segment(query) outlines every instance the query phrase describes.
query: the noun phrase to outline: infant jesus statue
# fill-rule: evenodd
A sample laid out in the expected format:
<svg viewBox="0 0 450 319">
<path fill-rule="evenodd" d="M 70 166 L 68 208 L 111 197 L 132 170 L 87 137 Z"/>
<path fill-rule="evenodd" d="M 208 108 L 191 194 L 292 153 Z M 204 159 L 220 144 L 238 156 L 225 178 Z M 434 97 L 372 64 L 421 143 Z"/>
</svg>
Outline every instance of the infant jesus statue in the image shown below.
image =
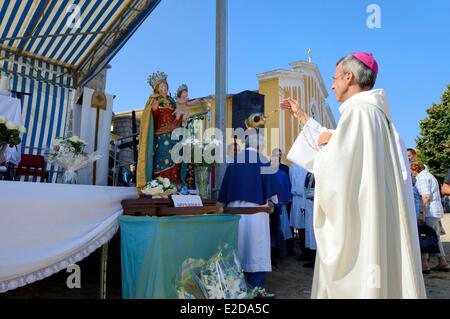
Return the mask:
<svg viewBox="0 0 450 319">
<path fill-rule="evenodd" d="M 189 113 L 187 110 L 187 106 L 192 106 L 196 104 L 201 102 L 201 100 L 197 99 L 190 101 L 188 98 L 188 88 L 186 84 L 182 84 L 177 90 L 176 109 L 174 113 L 176 117 L 176 120 L 180 120 L 181 118 L 183 126 L 186 126 L 188 118 L 189 118 Z"/>
</svg>

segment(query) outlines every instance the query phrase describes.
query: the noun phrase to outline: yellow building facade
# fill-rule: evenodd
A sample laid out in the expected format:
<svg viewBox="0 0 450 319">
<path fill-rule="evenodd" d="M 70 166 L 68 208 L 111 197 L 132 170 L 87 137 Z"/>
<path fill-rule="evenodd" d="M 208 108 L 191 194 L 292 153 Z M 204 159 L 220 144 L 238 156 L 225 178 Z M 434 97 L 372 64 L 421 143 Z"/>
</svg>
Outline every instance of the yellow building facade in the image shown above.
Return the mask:
<svg viewBox="0 0 450 319">
<path fill-rule="evenodd" d="M 326 100 L 328 93 L 317 65 L 303 61 L 290 63 L 291 70 L 278 70 L 262 73 L 257 75 L 259 83 L 259 93 L 265 95 L 265 113 L 270 114 L 279 108 L 280 99 L 291 97 L 299 101 L 301 108 L 305 111 L 312 117 L 326 127 L 332 129 L 336 128 L 336 122 L 332 112 Z M 279 129 L 279 146 L 284 152 L 288 152 L 296 138 L 300 132 L 300 121 L 289 114 L 288 112 L 280 111 L 269 117 L 266 123 L 266 128 L 275 128 Z M 268 140 L 272 140 L 270 136 Z"/>
</svg>

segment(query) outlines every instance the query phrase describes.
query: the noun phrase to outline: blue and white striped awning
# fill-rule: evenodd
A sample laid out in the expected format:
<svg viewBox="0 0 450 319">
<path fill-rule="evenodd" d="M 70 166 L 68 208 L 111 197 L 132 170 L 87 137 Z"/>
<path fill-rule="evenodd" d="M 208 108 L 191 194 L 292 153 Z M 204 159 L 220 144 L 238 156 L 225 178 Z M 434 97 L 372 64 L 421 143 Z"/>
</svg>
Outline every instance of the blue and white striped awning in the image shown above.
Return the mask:
<svg viewBox="0 0 450 319">
<path fill-rule="evenodd" d="M 101 71 L 149 15 L 161 0 L 1 0 L 0 5 L 0 71 L 4 71 L 9 74 L 17 74 L 59 86 L 75 88 L 81 87 Z"/>
<path fill-rule="evenodd" d="M 71 102 L 72 89 L 82 87 L 106 67 L 109 62 L 158 4 L 161 0 L 0 0 L 0 71 L 11 76 L 11 91 L 21 99 L 22 111 L 22 123 L 27 130 L 22 139 L 22 154 L 44 154 L 55 137 L 65 136 L 68 125 L 69 106 Z M 53 174 L 54 168 L 48 164 L 48 168 Z M 51 180 L 55 181 L 56 176 L 52 174 Z"/>
</svg>

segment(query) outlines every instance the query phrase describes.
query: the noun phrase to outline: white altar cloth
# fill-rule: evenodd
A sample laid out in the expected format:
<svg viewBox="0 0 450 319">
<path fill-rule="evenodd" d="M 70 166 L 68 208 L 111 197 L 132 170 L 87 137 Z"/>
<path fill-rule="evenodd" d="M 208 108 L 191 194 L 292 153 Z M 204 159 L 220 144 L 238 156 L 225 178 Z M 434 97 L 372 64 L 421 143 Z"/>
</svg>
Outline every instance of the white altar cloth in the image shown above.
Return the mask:
<svg viewBox="0 0 450 319">
<path fill-rule="evenodd" d="M 20 287 L 48 277 L 83 259 L 111 239 L 118 229 L 118 216 L 122 214 L 121 200 L 126 199 L 137 198 L 136 188 L 38 183 L 12 182 L 0 181 L 0 293 Z"/>
</svg>

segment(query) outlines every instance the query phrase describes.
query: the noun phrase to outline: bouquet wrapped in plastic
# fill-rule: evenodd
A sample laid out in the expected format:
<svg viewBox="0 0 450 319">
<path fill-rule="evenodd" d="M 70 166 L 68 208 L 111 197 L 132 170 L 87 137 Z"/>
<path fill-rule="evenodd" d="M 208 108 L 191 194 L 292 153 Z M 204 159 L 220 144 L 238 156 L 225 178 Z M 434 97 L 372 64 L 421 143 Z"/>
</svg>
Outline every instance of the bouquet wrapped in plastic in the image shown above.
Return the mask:
<svg viewBox="0 0 450 319">
<path fill-rule="evenodd" d="M 62 177 L 62 181 L 69 184 L 76 183 L 77 179 L 77 171 L 87 166 L 101 158 L 101 156 L 96 152 L 88 154 L 83 150 L 88 144 L 77 136 L 73 136 L 67 138 L 57 137 L 54 141 L 47 155 L 47 160 L 58 167 L 63 169 L 64 173 Z"/>
<path fill-rule="evenodd" d="M 211 257 L 208 261 L 188 259 L 184 262 L 178 275 L 176 281 L 178 297 L 185 299 L 242 299 L 251 298 L 252 296 L 248 291 L 243 272 L 234 249 L 230 245 L 226 244 L 218 248 L 218 253 Z"/>
<path fill-rule="evenodd" d="M 180 270 L 177 275 L 176 280 L 176 285 L 178 297 L 180 299 L 203 299 L 205 298 L 202 291 L 199 286 L 198 283 L 199 274 L 201 269 L 206 263 L 203 259 L 199 259 L 187 258 L 183 263 Z"/>
</svg>

